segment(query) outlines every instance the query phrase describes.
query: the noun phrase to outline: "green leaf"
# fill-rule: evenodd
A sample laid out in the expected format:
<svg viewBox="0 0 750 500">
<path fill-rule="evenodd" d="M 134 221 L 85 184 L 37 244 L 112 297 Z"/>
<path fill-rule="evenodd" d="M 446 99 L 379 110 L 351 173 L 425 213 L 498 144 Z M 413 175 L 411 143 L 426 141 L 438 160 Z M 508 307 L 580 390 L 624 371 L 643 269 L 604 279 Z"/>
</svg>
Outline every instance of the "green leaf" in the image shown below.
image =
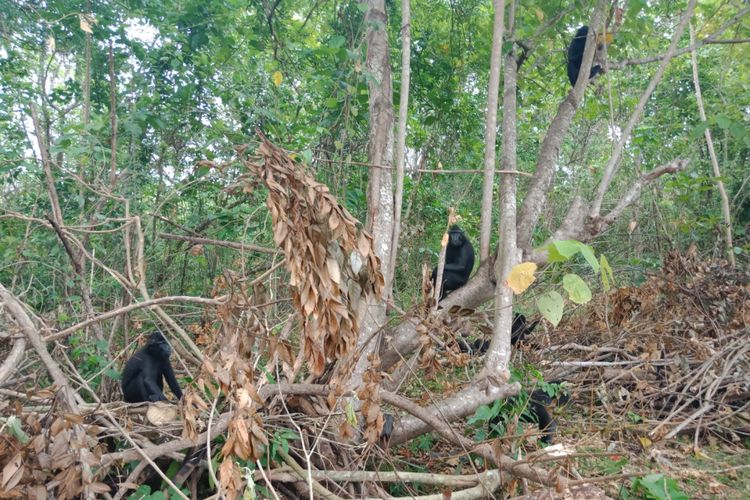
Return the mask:
<svg viewBox="0 0 750 500">
<path fill-rule="evenodd" d="M 536 298 L 537 307 L 544 318 L 548 320 L 553 326 L 557 326 L 561 320 L 564 308 L 564 301 L 562 296 L 556 291 L 549 291 Z"/>
<path fill-rule="evenodd" d="M 593 249 L 589 246 L 583 243 L 578 242 L 580 250 L 583 256 L 595 273 L 599 272 L 600 268 L 599 264 L 595 256 Z"/>
<path fill-rule="evenodd" d="M 341 47 L 345 44 L 346 40 L 347 39 L 343 36 L 339 35 L 332 37 L 329 41 L 327 45 L 332 48 L 336 48 L 336 49 Z"/>
<path fill-rule="evenodd" d="M 690 134 L 692 139 L 697 139 L 703 136 L 705 132 L 709 126 L 708 122 L 701 122 L 694 126 Z"/>
<path fill-rule="evenodd" d="M 587 284 L 576 274 L 571 273 L 565 275 L 563 278 L 563 287 L 568 293 L 570 298 L 574 303 L 581 304 L 587 303 L 591 300 L 592 296 L 591 292 Z"/>
<path fill-rule="evenodd" d="M 727 117 L 723 115 L 720 115 L 716 117 L 716 122 L 718 126 L 722 129 L 726 129 L 730 127 L 732 125 L 732 121 Z"/>
<path fill-rule="evenodd" d="M 355 426 L 357 425 L 357 420 L 356 413 L 352 404 L 350 400 L 345 406 L 345 412 L 347 421 L 350 425 Z"/>
<path fill-rule="evenodd" d="M 548 262 L 565 262 L 581 250 L 579 241 L 574 240 L 564 240 L 560 241 L 553 241 L 547 248 L 549 253 Z"/>
<path fill-rule="evenodd" d="M 333 109 L 338 107 L 339 103 L 338 99 L 334 98 L 329 98 L 327 99 L 326 99 L 325 103 L 327 107 Z"/>
<path fill-rule="evenodd" d="M 654 498 L 660 500 L 688 500 L 689 498 L 679 487 L 677 483 L 674 479 L 665 477 L 664 474 L 650 474 L 641 478 L 634 482 L 634 488 L 639 487 L 645 490 L 649 498 Z"/>
<path fill-rule="evenodd" d="M 490 420 L 493 416 L 491 407 L 488 405 L 484 405 L 479 407 L 476 411 L 474 415 L 470 420 L 469 423 L 486 422 Z"/>
<path fill-rule="evenodd" d="M 27 434 L 23 431 L 20 419 L 15 416 L 11 415 L 7 420 L 6 425 L 10 432 L 10 434 L 23 444 L 27 444 L 29 442 L 29 438 Z"/>
<path fill-rule="evenodd" d="M 610 283 L 614 286 L 614 281 L 613 272 L 605 256 L 602 254 L 600 257 L 600 263 L 602 270 L 601 277 L 604 289 L 607 292 L 610 288 Z"/>
<path fill-rule="evenodd" d="M 736 140 L 740 140 L 746 136 L 747 132 L 745 128 L 742 124 L 738 123 L 734 123 L 730 128 L 730 133 Z"/>
</svg>

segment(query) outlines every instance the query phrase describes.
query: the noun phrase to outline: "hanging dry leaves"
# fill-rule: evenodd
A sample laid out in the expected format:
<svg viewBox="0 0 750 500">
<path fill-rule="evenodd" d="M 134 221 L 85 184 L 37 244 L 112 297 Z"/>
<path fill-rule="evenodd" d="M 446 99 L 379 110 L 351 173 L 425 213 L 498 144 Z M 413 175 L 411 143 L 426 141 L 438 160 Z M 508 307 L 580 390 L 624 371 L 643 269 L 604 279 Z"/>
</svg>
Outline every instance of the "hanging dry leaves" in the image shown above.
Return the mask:
<svg viewBox="0 0 750 500">
<path fill-rule="evenodd" d="M 374 254 L 372 236 L 357 229 L 357 220 L 340 205 L 325 185 L 318 182 L 283 150 L 275 146 L 259 134 L 261 141 L 256 157 L 240 159 L 255 179 L 260 178 L 268 190 L 267 205 L 272 217 L 274 240 L 285 256 L 286 267 L 289 272 L 294 306 L 301 317 L 304 339 L 304 355 L 312 374 L 321 375 L 327 362 L 340 359 L 355 346 L 365 297 L 369 295 L 380 297 L 384 282 L 378 257 Z M 250 175 L 241 177 L 239 184 L 254 182 Z"/>
</svg>

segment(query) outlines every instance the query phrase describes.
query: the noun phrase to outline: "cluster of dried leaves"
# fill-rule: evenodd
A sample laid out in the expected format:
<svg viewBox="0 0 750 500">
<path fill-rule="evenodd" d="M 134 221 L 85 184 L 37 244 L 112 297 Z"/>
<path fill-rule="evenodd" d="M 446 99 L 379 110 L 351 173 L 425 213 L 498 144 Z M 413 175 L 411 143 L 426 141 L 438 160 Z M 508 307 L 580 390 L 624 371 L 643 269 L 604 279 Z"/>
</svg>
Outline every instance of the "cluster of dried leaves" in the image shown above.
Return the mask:
<svg viewBox="0 0 750 500">
<path fill-rule="evenodd" d="M 240 159 L 251 174 L 240 181 L 245 192 L 251 192 L 258 178 L 268 189 L 267 205 L 272 215 L 275 242 L 284 253 L 286 266 L 289 271 L 293 302 L 302 319 L 305 357 L 314 376 L 322 374 L 328 361 L 340 359 L 355 347 L 360 321 L 365 309 L 365 297 L 371 294 L 379 298 L 384 284 L 378 257 L 374 254 L 372 237 L 366 232 L 357 230 L 357 221 L 336 200 L 325 185 L 319 183 L 284 151 L 261 137 L 262 141 L 255 157 Z"/>
<path fill-rule="evenodd" d="M 648 441 L 670 438 L 680 433 L 693 432 L 696 437 L 710 435 L 736 442 L 750 434 L 750 283 L 750 271 L 730 268 L 725 262 L 704 262 L 692 248 L 684 254 L 672 252 L 666 257 L 663 268 L 639 287 L 626 287 L 615 290 L 596 306 L 587 309 L 587 314 L 573 318 L 556 330 L 554 339 L 547 339 L 547 348 L 529 349 L 526 354 L 540 364 L 551 363 L 555 378 L 562 376 L 577 385 L 580 396 L 590 395 L 592 404 L 604 403 L 609 416 L 633 412 L 649 423 Z M 565 345 L 553 345 L 560 339 L 565 339 Z"/>
<path fill-rule="evenodd" d="M 90 470 L 100 464 L 101 451 L 97 438 L 99 430 L 96 426 L 85 425 L 81 416 L 65 413 L 41 419 L 35 414 L 24 414 L 21 406 L 17 403 L 14 416 L 7 422 L 12 439 L 4 433 L 0 443 L 0 463 L 4 464 L 0 486 L 0 498 L 31 498 L 44 499 L 48 498 L 46 485 L 56 484 L 56 498 L 63 499 L 77 498 L 85 489 L 93 493 L 109 492 L 109 485 L 96 481 L 84 469 L 83 464 Z M 52 397 L 47 389 L 38 394 L 45 399 Z"/>
<path fill-rule="evenodd" d="M 228 424 L 226 440 L 221 451 L 222 461 L 219 470 L 221 492 L 228 498 L 236 498 L 244 488 L 241 472 L 232 457 L 255 461 L 262 456 L 268 445 L 260 413 L 263 403 L 257 391 L 254 362 L 257 358 L 256 343 L 262 347 L 263 343 L 258 341 L 268 337 L 264 316 L 258 308 L 259 303 L 265 302 L 265 294 L 259 285 L 251 290 L 245 282 L 229 271 L 217 279 L 213 292 L 214 296 L 225 294 L 226 300 L 216 311 L 222 328 L 211 337 L 209 331 L 205 340 L 206 346 L 213 349 L 213 354 L 205 357 L 201 373 L 196 380 L 195 388 L 188 388 L 183 405 L 184 436 L 194 439 L 198 432 L 206 427 L 202 421 L 208 407 L 201 397 L 202 393 L 214 396 L 214 405 L 223 396 L 222 407 L 228 406 L 233 410 Z"/>
</svg>

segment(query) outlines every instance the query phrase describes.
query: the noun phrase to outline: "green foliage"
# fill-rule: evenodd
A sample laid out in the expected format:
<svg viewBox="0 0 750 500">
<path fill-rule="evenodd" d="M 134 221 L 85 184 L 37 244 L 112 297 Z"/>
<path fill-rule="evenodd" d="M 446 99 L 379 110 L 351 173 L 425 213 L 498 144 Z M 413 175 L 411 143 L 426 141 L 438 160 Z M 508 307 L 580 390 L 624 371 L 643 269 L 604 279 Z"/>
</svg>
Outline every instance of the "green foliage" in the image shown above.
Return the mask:
<svg viewBox="0 0 750 500">
<path fill-rule="evenodd" d="M 576 255 L 580 255 L 595 274 L 600 274 L 602 285 L 606 291 L 614 281 L 613 271 L 603 253 L 598 260 L 594 251 L 590 246 L 575 240 L 563 240 L 561 241 L 554 241 L 545 247 L 548 253 L 548 262 L 553 263 L 566 263 L 572 260 Z M 548 291 L 536 297 L 536 304 L 539 311 L 553 326 L 558 326 L 564 311 L 564 299 L 559 293 L 553 290 Z M 562 286 L 571 301 L 577 304 L 586 304 L 592 299 L 592 293 L 590 287 L 577 273 L 566 273 L 562 278 Z"/>
<path fill-rule="evenodd" d="M 518 416 L 524 414 L 530 418 L 536 417 L 529 412 L 530 393 L 523 389 L 518 395 L 508 400 L 496 400 L 492 404 L 480 406 L 473 415 L 467 419 L 467 423 L 475 427 L 474 431 L 476 439 L 484 440 L 493 435 L 503 436 L 510 432 L 516 433 L 517 429 L 508 428 L 514 424 L 518 425 Z M 520 370 L 511 368 L 511 381 L 523 380 L 522 387 L 531 385 L 538 389 L 543 390 L 550 398 L 555 398 L 565 390 L 563 384 L 549 383 L 543 380 L 539 371 L 533 367 L 527 366 Z"/>
<path fill-rule="evenodd" d="M 167 497 L 165 495 L 162 491 L 157 491 L 152 493 L 150 487 L 146 485 L 140 485 L 136 490 L 136 491 L 128 496 L 128 500 L 166 500 Z"/>
<path fill-rule="evenodd" d="M 21 420 L 17 417 L 13 415 L 7 417 L 4 427 L 7 431 L 7 432 L 21 443 L 26 445 L 29 441 L 29 437 L 23 430 Z"/>
<path fill-rule="evenodd" d="M 81 375 L 88 380 L 94 390 L 101 384 L 103 373 L 111 378 L 119 380 L 120 374 L 115 370 L 109 366 L 109 360 L 107 354 L 107 343 L 105 340 L 97 341 L 93 341 L 82 334 L 71 336 L 70 343 L 72 348 L 71 355 Z"/>
<path fill-rule="evenodd" d="M 649 500 L 688 500 L 689 497 L 681 490 L 675 480 L 667 477 L 663 474 L 650 474 L 643 477 L 634 479 L 629 495 L 623 491 L 622 492 L 626 498 L 643 498 Z"/>
</svg>

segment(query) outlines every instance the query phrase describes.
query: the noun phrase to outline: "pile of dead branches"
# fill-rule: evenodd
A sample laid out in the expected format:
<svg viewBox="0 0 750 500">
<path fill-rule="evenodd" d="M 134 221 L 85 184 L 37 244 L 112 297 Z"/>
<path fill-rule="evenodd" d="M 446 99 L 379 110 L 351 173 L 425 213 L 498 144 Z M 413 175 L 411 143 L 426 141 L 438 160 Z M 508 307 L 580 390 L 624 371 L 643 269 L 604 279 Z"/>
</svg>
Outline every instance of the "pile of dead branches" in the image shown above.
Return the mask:
<svg viewBox="0 0 750 500">
<path fill-rule="evenodd" d="M 647 425 L 650 440 L 669 439 L 679 434 L 694 433 L 695 439 L 708 434 L 735 442 L 750 434 L 750 302 L 750 272 L 732 268 L 724 262 L 704 262 L 691 250 L 683 254 L 672 252 L 666 257 L 663 268 L 640 285 L 615 289 L 582 315 L 575 316 L 541 341 L 545 346 L 541 349 L 531 346 L 525 350 L 526 358 L 546 368 L 548 379 L 568 379 L 576 389 L 576 398 L 581 404 L 602 409 L 609 422 L 628 419 Z"/>
</svg>

